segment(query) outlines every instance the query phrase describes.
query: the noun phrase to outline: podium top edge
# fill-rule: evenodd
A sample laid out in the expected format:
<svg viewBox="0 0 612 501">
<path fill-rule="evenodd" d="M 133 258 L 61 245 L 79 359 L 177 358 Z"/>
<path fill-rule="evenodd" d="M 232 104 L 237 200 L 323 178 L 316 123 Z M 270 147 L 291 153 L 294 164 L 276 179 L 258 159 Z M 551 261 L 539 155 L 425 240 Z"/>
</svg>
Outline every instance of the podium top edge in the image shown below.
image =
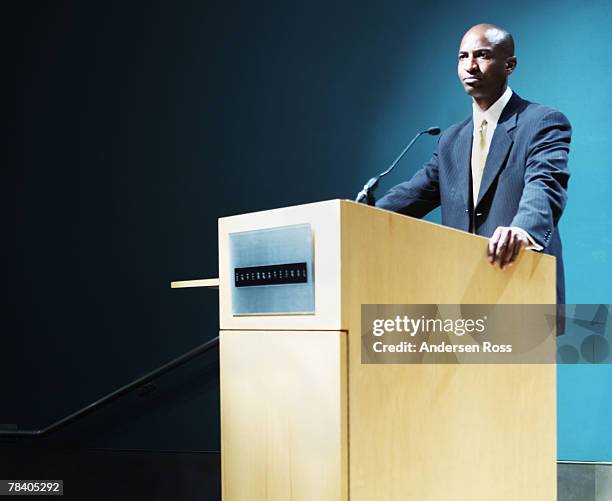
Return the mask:
<svg viewBox="0 0 612 501">
<path fill-rule="evenodd" d="M 231 218 L 242 217 L 249 214 L 261 214 L 272 213 L 289 209 L 294 209 L 302 207 L 304 208 L 309 207 L 321 207 L 327 205 L 331 207 L 335 206 L 339 206 L 345 202 L 356 203 L 349 200 L 343 199 L 332 199 L 330 200 L 312 202 L 301 204 L 291 205 L 283 207 L 278 207 L 237 214 L 219 217 L 219 221 L 233 219 Z"/>
</svg>

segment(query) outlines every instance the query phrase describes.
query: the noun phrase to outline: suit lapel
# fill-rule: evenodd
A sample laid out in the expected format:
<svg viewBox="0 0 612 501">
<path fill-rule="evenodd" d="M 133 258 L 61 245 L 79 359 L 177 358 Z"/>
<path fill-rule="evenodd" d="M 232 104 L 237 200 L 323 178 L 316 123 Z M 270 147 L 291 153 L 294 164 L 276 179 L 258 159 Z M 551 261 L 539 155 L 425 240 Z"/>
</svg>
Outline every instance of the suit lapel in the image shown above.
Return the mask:
<svg viewBox="0 0 612 501">
<path fill-rule="evenodd" d="M 513 143 L 513 135 L 512 131 L 516 125 L 518 110 L 521 98 L 514 93 L 503 111 L 494 133 L 487 157 L 479 192 L 477 206 L 490 188 L 504 164 Z"/>
<path fill-rule="evenodd" d="M 468 196 L 471 192 L 471 177 L 470 172 L 473 130 L 473 120 L 470 118 L 458 134 L 456 148 L 454 148 L 455 155 L 454 164 L 456 170 L 455 175 L 458 187 L 463 199 L 463 206 L 469 208 L 469 200 Z"/>
</svg>

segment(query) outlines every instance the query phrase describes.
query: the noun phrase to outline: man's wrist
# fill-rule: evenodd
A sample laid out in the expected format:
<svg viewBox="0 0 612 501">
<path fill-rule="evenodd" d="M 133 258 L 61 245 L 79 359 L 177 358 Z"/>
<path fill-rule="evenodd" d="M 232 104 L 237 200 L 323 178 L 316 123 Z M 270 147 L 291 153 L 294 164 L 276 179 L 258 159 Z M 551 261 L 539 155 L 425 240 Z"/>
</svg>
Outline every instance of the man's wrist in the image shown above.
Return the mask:
<svg viewBox="0 0 612 501">
<path fill-rule="evenodd" d="M 527 231 L 519 227 L 514 226 L 512 228 L 524 236 L 529 242 L 529 244 L 524 248 L 527 250 L 543 251 L 543 246 L 537 243 L 531 236 Z"/>
</svg>

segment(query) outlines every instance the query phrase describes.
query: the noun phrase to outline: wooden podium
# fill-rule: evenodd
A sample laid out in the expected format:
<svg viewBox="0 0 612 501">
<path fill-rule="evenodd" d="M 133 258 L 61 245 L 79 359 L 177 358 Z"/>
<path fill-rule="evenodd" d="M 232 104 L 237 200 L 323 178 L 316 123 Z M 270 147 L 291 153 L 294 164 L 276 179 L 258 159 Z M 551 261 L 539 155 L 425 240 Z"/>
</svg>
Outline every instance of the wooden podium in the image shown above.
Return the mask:
<svg viewBox="0 0 612 501">
<path fill-rule="evenodd" d="M 556 501 L 556 370 L 554 365 L 371 365 L 361 364 L 361 304 L 553 304 L 555 300 L 555 258 L 534 252 L 523 252 L 515 265 L 504 272 L 487 264 L 485 238 L 348 201 L 335 200 L 219 219 L 220 344 L 223 500 L 228 501 L 333 501 L 449 501 Z M 314 312 L 236 314 L 236 267 L 232 265 L 232 235 L 246 235 L 258 230 L 305 225 L 312 230 Z M 271 291 L 282 295 L 282 285 Z"/>
</svg>

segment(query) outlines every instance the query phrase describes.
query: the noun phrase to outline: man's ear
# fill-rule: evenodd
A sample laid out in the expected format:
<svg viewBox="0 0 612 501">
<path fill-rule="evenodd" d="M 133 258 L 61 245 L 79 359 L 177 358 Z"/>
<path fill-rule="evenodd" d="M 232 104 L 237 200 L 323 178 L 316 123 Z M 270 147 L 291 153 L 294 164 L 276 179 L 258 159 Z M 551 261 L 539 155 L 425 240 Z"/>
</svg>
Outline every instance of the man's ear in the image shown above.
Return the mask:
<svg viewBox="0 0 612 501">
<path fill-rule="evenodd" d="M 506 74 L 509 75 L 513 72 L 516 67 L 517 63 L 517 59 L 516 56 L 511 56 L 507 58 L 506 59 L 505 66 Z"/>
</svg>

